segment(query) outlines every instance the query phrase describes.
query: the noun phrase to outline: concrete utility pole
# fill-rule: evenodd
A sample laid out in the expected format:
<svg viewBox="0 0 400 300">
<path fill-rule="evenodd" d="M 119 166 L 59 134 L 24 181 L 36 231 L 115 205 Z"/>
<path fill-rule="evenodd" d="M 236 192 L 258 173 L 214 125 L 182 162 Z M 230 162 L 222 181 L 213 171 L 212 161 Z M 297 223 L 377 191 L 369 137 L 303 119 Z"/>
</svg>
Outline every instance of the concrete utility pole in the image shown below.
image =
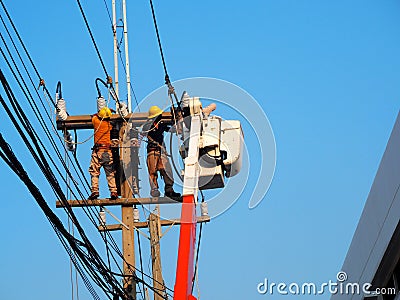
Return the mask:
<svg viewBox="0 0 400 300">
<path fill-rule="evenodd" d="M 122 226 L 122 239 L 124 262 L 124 275 L 129 275 L 133 277 L 124 277 L 124 288 L 133 299 L 136 300 L 136 283 L 133 276 L 135 275 L 135 248 L 134 244 L 135 232 L 135 228 L 133 214 L 133 205 L 122 205 L 122 222 L 128 227 Z M 121 162 L 120 167 L 129 164 L 129 173 L 121 172 L 121 194 L 122 198 L 132 198 L 133 193 L 129 184 L 133 179 L 131 168 L 134 167 L 129 162 L 132 150 L 131 147 L 127 148 L 123 147 L 121 150 Z M 123 131 L 127 130 L 128 126 L 124 125 L 122 128 L 120 136 L 120 145 L 123 146 Z"/>
<path fill-rule="evenodd" d="M 166 292 L 162 274 L 161 259 L 160 248 L 161 228 L 159 212 L 159 208 L 157 206 L 156 213 L 151 213 L 149 217 L 149 221 L 150 241 L 151 245 L 152 265 L 153 283 L 153 287 L 159 292 L 154 294 L 154 300 L 161 300 L 166 298 L 160 295 L 166 296 Z"/>
<path fill-rule="evenodd" d="M 129 57 L 128 28 L 127 23 L 127 19 L 126 0 L 122 0 L 122 16 L 119 18 L 117 18 L 116 0 L 112 0 L 112 14 L 113 22 L 112 26 L 113 32 L 113 43 L 114 65 L 114 72 L 115 90 L 117 98 L 119 99 L 119 63 L 118 56 L 120 50 L 118 44 L 118 35 L 117 28 L 119 27 L 117 24 L 119 20 L 123 20 L 123 25 L 122 23 L 123 31 L 124 46 L 125 62 L 125 67 L 124 65 L 126 79 L 127 91 L 127 102 L 128 112 L 130 113 L 132 112 L 131 89 L 130 68 Z"/>
<path fill-rule="evenodd" d="M 121 196 L 126 199 L 133 198 L 133 195 L 139 193 L 138 188 L 138 171 L 139 159 L 138 155 L 139 151 L 138 136 L 137 129 L 131 126 L 131 124 L 125 124 L 122 128 L 120 134 L 121 158 L 120 170 L 124 170 L 124 172 L 120 172 L 121 176 L 120 180 L 121 184 Z M 135 274 L 135 248 L 134 244 L 135 236 L 135 228 L 132 203 L 126 205 L 122 205 L 122 221 L 128 228 L 124 226 L 122 228 L 122 232 L 123 254 L 125 259 L 124 264 L 124 275 L 132 275 L 134 276 L 125 278 L 124 287 L 132 298 L 136 300 L 136 283 L 134 279 Z M 128 137 L 127 141 L 124 140 L 124 136 Z"/>
<path fill-rule="evenodd" d="M 119 83 L 118 64 L 118 45 L 117 30 L 117 26 L 116 7 L 116 0 L 112 0 L 112 6 L 113 26 L 113 32 L 114 52 L 114 75 L 115 89 L 116 95 L 119 99 Z"/>
<path fill-rule="evenodd" d="M 127 18 L 126 13 L 126 0 L 122 0 L 123 10 L 123 24 L 124 34 L 125 54 L 125 61 L 127 88 L 127 92 L 128 110 L 130 114 L 132 112 L 131 93 L 130 69 L 129 58 L 128 36 Z"/>
</svg>

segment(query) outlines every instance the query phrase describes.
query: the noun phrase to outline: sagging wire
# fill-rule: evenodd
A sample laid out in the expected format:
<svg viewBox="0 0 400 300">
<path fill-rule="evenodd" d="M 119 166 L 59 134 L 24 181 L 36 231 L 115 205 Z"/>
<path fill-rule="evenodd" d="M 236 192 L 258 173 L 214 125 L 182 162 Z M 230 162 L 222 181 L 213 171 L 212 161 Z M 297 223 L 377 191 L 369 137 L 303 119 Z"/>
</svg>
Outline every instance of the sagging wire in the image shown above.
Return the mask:
<svg viewBox="0 0 400 300">
<path fill-rule="evenodd" d="M 47 90 L 44 85 L 43 83 L 41 84 L 44 86 L 44 90 L 46 90 L 47 92 Z M 42 82 L 42 80 L 40 81 Z"/>
<path fill-rule="evenodd" d="M 106 76 L 106 78 L 110 78 L 110 76 L 109 76 L 103 60 L 101 56 L 100 52 L 91 29 L 89 23 L 82 6 L 80 2 L 80 0 L 77 0 L 77 3 L 79 7 L 80 11 L 87 29 L 92 41 L 93 45 L 95 49 L 100 62 L 104 72 Z"/>
<path fill-rule="evenodd" d="M 150 0 L 150 5 L 153 21 L 154 26 L 157 38 L 160 54 L 162 61 L 163 66 L 165 75 L 165 84 L 167 85 L 168 89 L 168 95 L 170 99 L 174 118 L 175 126 L 177 122 L 177 118 L 175 115 L 174 105 L 172 97 L 173 94 L 177 107 L 179 113 L 180 111 L 180 101 L 179 101 L 174 88 L 170 80 L 169 74 L 168 73 L 164 55 L 160 36 L 157 21 L 155 12 L 153 2 L 154 1 Z"/>
<path fill-rule="evenodd" d="M 22 75 L 19 70 L 3 37 L 0 32 L 0 35 L 6 48 L 8 53 L 11 58 L 16 69 L 27 91 L 25 91 L 18 79 L 3 51 L 0 49 L 4 58 L 23 92 L 36 116 L 37 116 L 40 123 L 58 157 L 65 167 L 65 161 L 64 163 L 60 152 L 55 144 L 55 142 L 50 133 L 46 125 L 32 96 Z M 39 78 L 41 78 L 39 73 L 31 58 L 29 53 L 26 48 L 14 24 L 3 3 L 1 3 L 16 34 L 25 52 L 29 59 Z M 35 88 L 35 85 L 20 54 L 10 33 L 3 19 L 0 14 L 0 18 L 7 33 L 18 56 L 30 80 L 33 87 Z M 35 89 L 36 94 L 39 98 L 42 105 L 52 126 L 53 130 L 55 130 L 52 120 L 45 108 L 45 106 L 37 90 Z M 51 97 L 49 92 L 44 84 L 44 80 L 40 79 L 41 83 L 43 83 L 43 89 L 50 98 Z M 74 164 L 73 165 L 74 170 L 78 173 Z M 84 184 L 80 176 L 81 183 Z M 56 109 L 55 102 L 53 104 Z M 30 97 L 26 94 L 28 93 Z M 82 174 L 84 178 L 84 174 L 82 173 Z"/>
<path fill-rule="evenodd" d="M 200 223 L 199 236 L 197 246 L 196 254 L 195 265 L 194 274 L 192 280 L 192 294 L 193 292 L 195 281 L 195 279 L 198 275 L 198 266 L 199 258 L 200 246 L 202 235 L 202 233 L 203 223 Z M 201 195 L 202 199 L 201 201 L 202 203 L 205 202 L 205 198 L 202 190 L 200 190 Z"/>
<path fill-rule="evenodd" d="M 141 244 L 139 232 L 137 231 L 138 248 L 139 252 L 140 267 L 141 269 L 142 284 L 143 292 L 145 292 L 145 287 L 143 282 L 146 280 L 144 280 L 143 269 L 143 261 L 142 257 Z"/>
<path fill-rule="evenodd" d="M 40 139 L 36 136 L 39 143 L 42 145 L 44 150 L 48 156 L 53 165 L 56 169 L 59 174 L 60 175 L 61 175 L 60 171 L 58 168 L 50 155 L 47 150 L 42 143 Z M 60 161 L 63 162 L 64 168 L 68 169 L 66 166 L 66 162 L 63 161 L 61 157 Z M 76 186 L 76 180 L 73 179 L 72 175 L 73 174 L 69 174 L 70 178 L 74 180 L 73 181 Z M 14 76 L 15 78 L 16 76 L 10 65 L 9 66 L 11 71 L 13 72 Z M 4 53 L 0 47 L 0 49 L 4 57 Z M 48 135 L 48 137 L 51 141 L 51 136 Z M 28 120 L 26 117 L 22 119 L 24 120 Z M 24 90 L 20 84 L 21 89 L 24 91 Z M 78 166 L 80 166 L 80 165 L 78 162 Z M 8 60 L 5 57 L 6 61 Z M 88 215 L 89 217 L 90 220 L 90 215 Z M 74 195 L 75 197 L 76 199 L 76 195 Z M 24 96 L 28 97 L 27 95 Z M 35 133 L 34 133 L 35 135 L 37 134 Z M 55 147 L 55 145 L 52 146 Z M 86 212 L 87 214 L 89 213 L 87 212 Z M 56 147 L 55 150 L 57 149 Z M 63 178 L 62 176 L 61 178 Z M 120 255 L 122 255 L 121 253 Z M 78 190 L 79 192 L 79 189 Z"/>
<path fill-rule="evenodd" d="M 22 180 L 45 214 L 56 233 L 63 245 L 66 250 L 69 254 L 80 273 L 89 291 L 92 295 L 95 300 L 100 299 L 95 291 L 88 281 L 82 270 L 76 260 L 75 255 L 71 251 L 71 250 L 66 244 L 64 238 L 67 239 L 68 243 L 74 250 L 74 252 L 79 254 L 80 252 L 79 248 L 76 243 L 76 239 L 72 237 L 64 227 L 61 222 L 56 215 L 55 215 L 47 204 L 39 190 L 36 186 L 31 180 L 19 161 L 16 157 L 12 150 L 10 146 L 3 138 L 0 133 L 0 147 L 2 151 L 0 151 L 0 156 L 18 176 Z M 3 100 L 1 96 L 0 94 L 0 100 Z"/>
<path fill-rule="evenodd" d="M 1 97 L 0 99 L 6 111 L 20 135 L 23 139 L 26 145 L 35 159 L 38 165 L 49 182 L 53 190 L 64 203 L 65 208 L 67 208 L 69 216 L 73 218 L 74 225 L 78 226 L 79 224 L 67 202 L 66 201 L 65 196 L 61 190 L 50 168 L 47 163 L 39 146 L 41 142 L 34 132 L 30 124 L 29 119 L 27 119 L 24 113 L 19 106 L 19 105 L 12 93 L 9 86 L 0 70 L 0 78 L 3 84 L 4 88 L 17 115 L 19 119 L 23 122 L 25 129 L 30 137 L 38 153 L 35 152 L 25 136 L 13 115 L 10 111 Z M 87 249 L 94 253 L 94 248 L 93 248 L 80 227 L 77 227 L 79 232 L 81 236 L 85 241 L 85 246 L 91 246 Z M 90 273 L 93 279 L 98 282 L 99 277 L 94 273 Z M 98 259 L 102 260 L 96 255 L 96 260 Z M 42 145 L 43 149 L 46 151 L 45 147 Z M 100 288 L 102 285 L 100 282 L 99 284 Z M 103 273 L 104 276 L 107 273 Z"/>
<path fill-rule="evenodd" d="M 1 6 L 2 4 L 3 9 L 6 14 L 8 19 L 14 30 L 17 36 L 17 37 L 21 44 L 34 70 L 40 81 L 40 82 L 44 81 L 42 77 L 40 75 L 37 68 L 36 67 L 22 39 L 9 13 L 2 0 L 0 0 Z M 50 99 L 51 97 L 51 96 L 44 84 L 44 88 Z M 6 26 L 0 14 L 0 17 L 4 25 L 5 28 Z"/>
<path fill-rule="evenodd" d="M 42 84 L 44 88 L 44 90 L 47 90 L 44 85 L 44 81 L 43 83 L 41 79 Z M 15 75 L 15 74 L 14 73 L 14 75 Z M 76 220 L 75 219 L 75 221 L 76 221 Z M 93 277 L 93 279 L 94 279 L 94 278 Z"/>
<path fill-rule="evenodd" d="M 74 300 L 75 296 L 74 289 L 76 292 L 76 300 L 79 300 L 79 291 L 78 276 L 78 272 L 75 266 L 75 271 L 75 282 L 74 284 L 73 267 L 74 266 L 71 256 L 70 259 L 70 271 L 71 291 L 71 299 Z M 66 172 L 65 176 L 66 182 L 67 180 L 66 186 L 66 190 L 65 192 L 67 199 L 70 197 L 70 180 L 71 180 L 68 176 L 68 172 Z M 72 232 L 72 236 L 75 238 L 74 226 L 72 222 L 71 218 L 68 217 L 68 230 L 71 235 L 71 230 Z M 66 157 L 68 154 L 66 150 L 65 151 L 65 161 L 66 159 L 68 165 L 67 165 L 69 168 L 69 162 L 68 162 Z M 70 246 L 71 251 L 73 251 L 71 247 Z"/>
</svg>

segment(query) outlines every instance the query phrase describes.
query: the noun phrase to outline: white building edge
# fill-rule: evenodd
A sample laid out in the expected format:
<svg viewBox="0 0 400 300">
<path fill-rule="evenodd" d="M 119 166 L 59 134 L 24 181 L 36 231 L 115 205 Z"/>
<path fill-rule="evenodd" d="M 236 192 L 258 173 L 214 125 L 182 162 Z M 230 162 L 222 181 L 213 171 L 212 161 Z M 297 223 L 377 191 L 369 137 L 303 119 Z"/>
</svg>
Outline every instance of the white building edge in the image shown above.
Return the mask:
<svg viewBox="0 0 400 300">
<path fill-rule="evenodd" d="M 342 283 L 358 283 L 360 287 L 360 293 L 344 292 L 332 295 L 331 300 L 359 300 L 363 299 L 392 300 L 400 300 L 400 295 L 399 291 L 400 283 L 400 190 L 400 113 L 399 113 L 371 189 L 343 265 L 342 269 L 347 275 L 347 279 Z M 362 286 L 366 283 L 371 283 L 372 287 L 368 289 L 374 291 L 378 288 L 383 293 L 375 296 L 362 293 Z M 393 293 L 395 287 L 397 295 Z"/>
</svg>

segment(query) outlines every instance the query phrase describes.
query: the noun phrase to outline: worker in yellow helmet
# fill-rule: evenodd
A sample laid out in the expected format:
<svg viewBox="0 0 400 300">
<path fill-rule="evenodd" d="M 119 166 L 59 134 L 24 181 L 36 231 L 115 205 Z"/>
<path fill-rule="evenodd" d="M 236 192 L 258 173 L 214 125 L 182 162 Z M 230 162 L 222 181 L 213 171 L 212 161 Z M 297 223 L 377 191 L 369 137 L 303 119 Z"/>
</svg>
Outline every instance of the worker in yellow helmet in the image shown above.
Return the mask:
<svg viewBox="0 0 400 300">
<path fill-rule="evenodd" d="M 91 176 L 91 195 L 89 196 L 89 200 L 93 200 L 99 198 L 99 182 L 100 168 L 103 167 L 107 180 L 110 193 L 110 197 L 113 201 L 118 198 L 118 196 L 115 178 L 115 170 L 113 164 L 113 159 L 111 149 L 111 143 L 110 134 L 112 127 L 110 123 L 111 111 L 108 107 L 104 107 L 98 111 L 98 113 L 92 116 L 92 122 L 94 129 L 94 144 L 89 168 L 89 172 Z"/>
<path fill-rule="evenodd" d="M 181 201 L 181 194 L 174 191 L 173 188 L 174 181 L 171 166 L 167 157 L 164 142 L 164 132 L 169 131 L 170 127 L 161 121 L 163 111 L 157 106 L 151 106 L 148 112 L 148 120 L 143 127 L 143 133 L 147 135 L 148 140 L 147 149 L 147 165 L 151 190 L 151 197 L 159 197 L 160 193 L 158 188 L 158 184 L 157 180 L 159 172 L 164 181 L 165 196 L 177 201 Z"/>
</svg>

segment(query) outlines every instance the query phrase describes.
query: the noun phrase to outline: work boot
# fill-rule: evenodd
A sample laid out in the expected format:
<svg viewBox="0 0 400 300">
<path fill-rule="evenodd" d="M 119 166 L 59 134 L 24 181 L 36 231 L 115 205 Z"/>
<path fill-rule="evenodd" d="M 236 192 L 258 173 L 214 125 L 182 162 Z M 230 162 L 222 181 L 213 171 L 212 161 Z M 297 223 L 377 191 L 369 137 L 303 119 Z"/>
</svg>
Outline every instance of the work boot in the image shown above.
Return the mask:
<svg viewBox="0 0 400 300">
<path fill-rule="evenodd" d="M 160 193 L 158 189 L 157 188 L 153 188 L 151 191 L 151 193 L 150 193 L 152 197 L 160 197 Z"/>
<path fill-rule="evenodd" d="M 88 200 L 94 200 L 98 198 L 99 197 L 99 193 L 97 192 L 93 192 L 88 198 Z"/>
<path fill-rule="evenodd" d="M 119 198 L 117 197 L 119 197 L 117 192 L 111 192 L 110 197 L 111 200 L 115 200 Z"/>
<path fill-rule="evenodd" d="M 173 191 L 166 191 L 165 193 L 165 197 L 168 197 L 176 201 L 181 202 L 182 202 L 182 199 L 181 194 L 176 192 L 172 190 Z"/>
</svg>

